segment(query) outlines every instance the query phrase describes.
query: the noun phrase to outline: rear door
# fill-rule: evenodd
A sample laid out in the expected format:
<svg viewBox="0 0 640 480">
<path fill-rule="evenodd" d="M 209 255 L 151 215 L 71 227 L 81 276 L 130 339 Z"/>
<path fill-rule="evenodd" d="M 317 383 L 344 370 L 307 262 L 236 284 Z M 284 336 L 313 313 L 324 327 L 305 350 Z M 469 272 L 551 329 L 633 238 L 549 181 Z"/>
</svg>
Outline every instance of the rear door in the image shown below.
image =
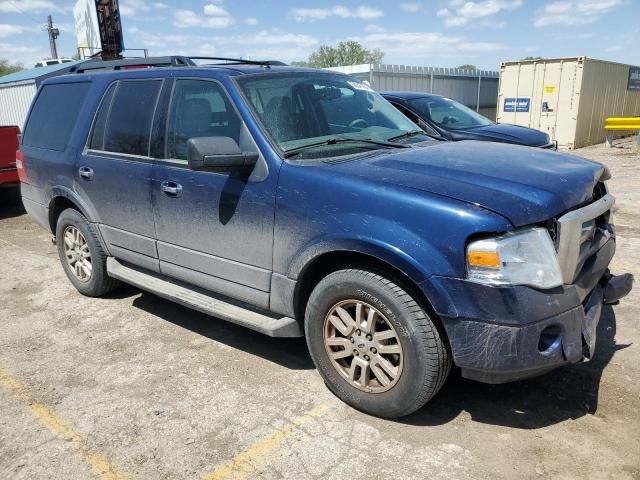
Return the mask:
<svg viewBox="0 0 640 480">
<path fill-rule="evenodd" d="M 150 157 L 150 138 L 155 110 L 163 83 L 161 79 L 116 80 L 108 89 L 99 107 L 87 148 L 77 159 L 75 177 L 77 189 L 82 196 L 90 201 L 98 214 L 100 230 L 113 256 L 158 272 L 158 265 L 151 195 L 151 183 L 152 161 Z"/>
</svg>

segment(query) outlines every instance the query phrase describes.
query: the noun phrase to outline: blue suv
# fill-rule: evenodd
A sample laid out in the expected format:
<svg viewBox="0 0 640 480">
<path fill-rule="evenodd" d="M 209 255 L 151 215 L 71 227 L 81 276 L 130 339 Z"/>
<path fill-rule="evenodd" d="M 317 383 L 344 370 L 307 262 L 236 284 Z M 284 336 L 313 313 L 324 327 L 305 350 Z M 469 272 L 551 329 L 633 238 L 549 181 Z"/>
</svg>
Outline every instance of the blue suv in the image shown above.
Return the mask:
<svg viewBox="0 0 640 480">
<path fill-rule="evenodd" d="M 616 249 L 611 214 L 614 199 L 605 186 L 610 173 L 601 164 L 538 149 L 470 141 L 440 143 L 429 138 L 389 103 L 356 78 L 331 72 L 288 67 L 278 62 L 255 62 L 216 58 L 161 57 L 148 59 L 88 62 L 78 65 L 73 73 L 44 81 L 31 108 L 17 158 L 24 205 L 34 220 L 54 234 L 62 266 L 72 284 L 85 296 L 105 295 L 123 281 L 214 316 L 274 336 L 305 336 L 312 358 L 330 390 L 359 410 L 383 417 L 397 417 L 416 411 L 437 393 L 455 364 L 466 378 L 495 383 L 528 377 L 593 356 L 596 328 L 603 303 L 615 303 L 631 290 L 631 275 L 612 276 L 607 269 Z"/>
</svg>

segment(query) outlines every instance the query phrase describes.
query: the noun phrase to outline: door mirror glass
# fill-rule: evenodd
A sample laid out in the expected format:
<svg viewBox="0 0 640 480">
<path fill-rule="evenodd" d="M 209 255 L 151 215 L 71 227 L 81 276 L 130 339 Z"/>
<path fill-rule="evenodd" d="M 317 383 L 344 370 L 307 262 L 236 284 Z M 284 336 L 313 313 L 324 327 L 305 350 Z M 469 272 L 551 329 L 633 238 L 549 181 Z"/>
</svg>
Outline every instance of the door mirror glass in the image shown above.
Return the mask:
<svg viewBox="0 0 640 480">
<path fill-rule="evenodd" d="M 232 137 L 216 136 L 211 137 L 204 137 L 190 138 L 187 142 L 187 154 L 189 167 L 193 170 L 222 170 L 247 169 L 254 166 L 258 158 L 258 154 L 253 152 L 242 152 L 236 141 Z"/>
</svg>

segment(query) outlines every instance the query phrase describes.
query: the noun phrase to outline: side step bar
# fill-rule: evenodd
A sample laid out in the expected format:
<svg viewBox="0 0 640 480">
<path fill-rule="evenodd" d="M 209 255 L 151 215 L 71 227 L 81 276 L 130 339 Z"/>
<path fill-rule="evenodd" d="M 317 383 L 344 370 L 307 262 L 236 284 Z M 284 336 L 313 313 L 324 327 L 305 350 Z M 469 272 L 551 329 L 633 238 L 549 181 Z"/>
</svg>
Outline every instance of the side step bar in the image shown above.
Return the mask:
<svg viewBox="0 0 640 480">
<path fill-rule="evenodd" d="M 286 317 L 273 317 L 229 303 L 197 289 L 185 286 L 175 281 L 140 271 L 122 264 L 113 257 L 108 257 L 107 262 L 107 272 L 112 277 L 150 292 L 162 297 L 198 311 L 251 329 L 273 337 L 300 337 L 304 335 L 300 324 L 294 319 Z"/>
</svg>

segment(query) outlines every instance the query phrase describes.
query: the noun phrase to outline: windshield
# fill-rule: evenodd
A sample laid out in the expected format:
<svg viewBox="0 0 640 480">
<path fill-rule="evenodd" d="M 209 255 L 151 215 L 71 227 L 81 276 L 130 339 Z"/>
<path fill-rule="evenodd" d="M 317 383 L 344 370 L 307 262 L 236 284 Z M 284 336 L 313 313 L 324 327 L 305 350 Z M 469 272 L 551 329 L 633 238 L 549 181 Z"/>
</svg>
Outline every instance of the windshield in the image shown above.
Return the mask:
<svg viewBox="0 0 640 480">
<path fill-rule="evenodd" d="M 367 85 L 352 77 L 324 73 L 305 72 L 254 76 L 247 75 L 238 79 L 239 84 L 252 106 L 264 128 L 284 152 L 295 150 L 322 150 L 324 155 L 343 155 L 350 154 L 359 149 L 390 148 L 389 140 L 398 141 L 409 138 L 405 134 L 419 130 L 417 126 Z"/>
<path fill-rule="evenodd" d="M 410 100 L 410 103 L 418 115 L 448 130 L 464 130 L 494 124 L 490 120 L 469 108 L 459 103 L 444 97 L 424 97 Z"/>
</svg>

